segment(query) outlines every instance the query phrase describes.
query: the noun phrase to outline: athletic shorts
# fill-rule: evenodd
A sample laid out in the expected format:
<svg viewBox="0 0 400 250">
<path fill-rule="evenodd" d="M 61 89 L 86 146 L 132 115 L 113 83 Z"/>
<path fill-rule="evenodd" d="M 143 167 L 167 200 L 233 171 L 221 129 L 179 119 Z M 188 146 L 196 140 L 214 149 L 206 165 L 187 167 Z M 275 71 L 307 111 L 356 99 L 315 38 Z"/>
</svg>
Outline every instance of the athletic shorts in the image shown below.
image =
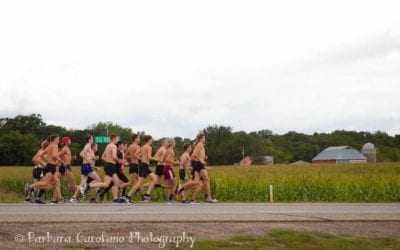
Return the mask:
<svg viewBox="0 0 400 250">
<path fill-rule="evenodd" d="M 186 170 L 184 169 L 179 169 L 179 176 L 180 180 L 184 181 L 188 179 Z"/>
<path fill-rule="evenodd" d="M 82 164 L 81 169 L 81 175 L 86 176 L 87 176 L 93 171 L 91 165 L 89 164 Z"/>
<path fill-rule="evenodd" d="M 72 172 L 70 166 L 68 165 L 61 165 L 59 168 L 59 170 L 60 174 L 64 175 L 66 171 Z"/>
<path fill-rule="evenodd" d="M 200 171 L 205 169 L 205 166 L 199 161 L 192 161 L 192 163 L 193 171 L 200 172 Z"/>
<path fill-rule="evenodd" d="M 129 174 L 135 174 L 133 173 L 138 174 L 139 174 L 139 164 L 138 164 L 132 163 L 134 164 L 130 164 L 129 167 Z"/>
<path fill-rule="evenodd" d="M 47 163 L 46 167 L 43 170 L 43 174 L 46 175 L 48 173 L 50 173 L 54 175 L 56 172 L 56 165 L 48 163 Z"/>
<path fill-rule="evenodd" d="M 164 178 L 167 180 L 173 179 L 175 178 L 175 174 L 173 168 L 170 166 L 164 166 L 163 171 Z"/>
<path fill-rule="evenodd" d="M 104 170 L 106 174 L 107 175 L 111 177 L 115 174 L 117 174 L 116 169 L 116 165 L 112 163 L 105 163 Z"/>
<path fill-rule="evenodd" d="M 194 180 L 195 179 L 195 171 L 194 170 L 191 171 L 191 175 L 192 175 L 192 180 Z M 200 180 L 203 181 L 205 179 L 200 175 Z M 199 174 L 201 174 L 199 173 Z"/>
<path fill-rule="evenodd" d="M 115 164 L 115 170 L 116 174 L 121 173 L 123 173 L 122 166 L 119 164 Z"/>
<path fill-rule="evenodd" d="M 152 172 L 150 169 L 148 164 L 142 162 L 142 163 L 139 164 L 139 177 L 143 178 L 147 178 Z"/>
<path fill-rule="evenodd" d="M 32 175 L 33 177 L 33 179 L 39 180 L 44 176 L 43 172 L 43 168 L 35 166 L 33 169 Z"/>
<path fill-rule="evenodd" d="M 118 172 L 117 175 L 119 179 L 125 183 L 128 183 L 129 181 L 129 180 L 123 172 Z"/>
<path fill-rule="evenodd" d="M 155 172 L 157 176 L 163 176 L 164 174 L 164 167 L 166 166 L 162 165 L 157 165 L 155 170 L 156 170 Z"/>
</svg>

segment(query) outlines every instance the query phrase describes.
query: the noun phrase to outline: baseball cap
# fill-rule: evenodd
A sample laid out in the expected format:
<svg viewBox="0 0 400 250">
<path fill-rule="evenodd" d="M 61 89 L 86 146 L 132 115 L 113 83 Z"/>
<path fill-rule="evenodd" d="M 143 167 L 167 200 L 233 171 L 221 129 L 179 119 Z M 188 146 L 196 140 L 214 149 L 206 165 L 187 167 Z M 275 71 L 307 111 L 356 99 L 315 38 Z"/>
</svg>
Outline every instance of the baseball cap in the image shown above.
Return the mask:
<svg viewBox="0 0 400 250">
<path fill-rule="evenodd" d="M 70 140 L 71 141 L 70 137 L 66 136 L 65 135 L 62 139 L 61 143 L 63 144 L 67 144 Z"/>
</svg>

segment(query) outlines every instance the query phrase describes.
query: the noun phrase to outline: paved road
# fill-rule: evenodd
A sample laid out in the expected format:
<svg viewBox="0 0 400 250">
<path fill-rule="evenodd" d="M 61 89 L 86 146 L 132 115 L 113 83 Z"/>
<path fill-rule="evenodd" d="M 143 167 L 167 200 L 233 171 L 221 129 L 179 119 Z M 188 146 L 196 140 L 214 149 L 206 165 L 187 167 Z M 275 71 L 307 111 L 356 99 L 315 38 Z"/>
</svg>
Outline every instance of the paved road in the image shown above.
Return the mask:
<svg viewBox="0 0 400 250">
<path fill-rule="evenodd" d="M 231 204 L 208 204 L 190 205 L 178 204 L 172 205 L 152 203 L 148 204 L 123 205 L 101 204 L 92 205 L 88 204 L 74 205 L 69 204 L 61 205 L 38 205 L 16 204 L 0 204 L 0 222 L 112 222 L 135 222 L 140 223 L 145 222 L 149 223 L 156 222 L 327 222 L 331 221 L 340 222 L 386 222 L 400 222 L 400 204 L 241 204 L 237 203 Z"/>
</svg>

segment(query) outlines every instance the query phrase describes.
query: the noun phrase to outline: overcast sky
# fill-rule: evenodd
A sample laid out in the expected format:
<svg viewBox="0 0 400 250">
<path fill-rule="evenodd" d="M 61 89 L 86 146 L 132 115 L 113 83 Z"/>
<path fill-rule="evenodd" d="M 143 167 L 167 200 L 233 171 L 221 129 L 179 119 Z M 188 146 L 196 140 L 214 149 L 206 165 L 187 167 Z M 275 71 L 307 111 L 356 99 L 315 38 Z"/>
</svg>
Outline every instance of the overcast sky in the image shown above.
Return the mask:
<svg viewBox="0 0 400 250">
<path fill-rule="evenodd" d="M 235 130 L 253 131 L 267 128 L 279 134 L 292 130 L 306 133 L 327 132 L 337 129 L 377 131 L 384 130 L 391 134 L 400 134 L 400 1 L 231 1 L 53 1 L 0 1 L 0 117 L 34 113 L 41 113 L 46 122 L 73 128 L 84 128 L 99 121 L 111 121 L 138 131 L 145 131 L 158 137 L 175 135 L 192 137 L 201 129 L 211 124 L 231 125 Z"/>
</svg>

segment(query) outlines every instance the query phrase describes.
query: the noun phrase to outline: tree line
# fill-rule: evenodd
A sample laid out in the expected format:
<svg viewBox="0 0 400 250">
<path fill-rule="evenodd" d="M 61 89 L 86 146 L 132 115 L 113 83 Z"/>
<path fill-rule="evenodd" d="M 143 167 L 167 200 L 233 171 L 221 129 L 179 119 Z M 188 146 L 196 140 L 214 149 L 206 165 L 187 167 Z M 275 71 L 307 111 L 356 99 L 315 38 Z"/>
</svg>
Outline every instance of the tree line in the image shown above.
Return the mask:
<svg viewBox="0 0 400 250">
<path fill-rule="evenodd" d="M 373 133 L 367 132 L 346 131 L 342 130 L 329 133 L 315 133 L 311 135 L 293 132 L 278 135 L 269 130 L 264 130 L 252 132 L 234 131 L 232 127 L 213 125 L 202 130 L 206 136 L 206 145 L 208 160 L 211 165 L 231 165 L 240 161 L 244 155 L 249 156 L 253 159 L 254 164 L 262 163 L 266 155 L 273 156 L 275 163 L 288 163 L 301 160 L 310 162 L 313 157 L 326 147 L 341 145 L 348 145 L 360 150 L 365 142 L 372 142 L 377 148 L 378 152 L 377 157 L 379 162 L 387 162 L 400 161 L 400 135 L 391 136 L 384 132 L 378 131 Z M 38 148 L 41 141 L 51 134 L 66 135 L 73 139 L 71 148 L 73 155 L 78 155 L 85 143 L 84 138 L 87 133 L 95 135 L 107 135 L 107 132 L 118 134 L 122 140 L 129 144 L 133 131 L 111 122 L 101 122 L 91 125 L 85 129 L 70 129 L 60 126 L 46 124 L 40 114 L 33 114 L 29 115 L 20 115 L 10 118 L 0 118 L 0 165 L 12 166 L 31 165 L 31 160 Z M 175 136 L 177 156 L 181 153 L 184 143 L 193 143 L 192 138 L 184 138 Z M 154 148 L 159 147 L 162 138 L 154 140 Z M 74 161 L 73 165 L 79 165 L 81 161 L 78 156 Z M 100 143 L 99 148 L 100 154 L 104 149 L 105 145 Z M 134 131 L 143 138 L 145 131 L 138 132 Z"/>
</svg>

